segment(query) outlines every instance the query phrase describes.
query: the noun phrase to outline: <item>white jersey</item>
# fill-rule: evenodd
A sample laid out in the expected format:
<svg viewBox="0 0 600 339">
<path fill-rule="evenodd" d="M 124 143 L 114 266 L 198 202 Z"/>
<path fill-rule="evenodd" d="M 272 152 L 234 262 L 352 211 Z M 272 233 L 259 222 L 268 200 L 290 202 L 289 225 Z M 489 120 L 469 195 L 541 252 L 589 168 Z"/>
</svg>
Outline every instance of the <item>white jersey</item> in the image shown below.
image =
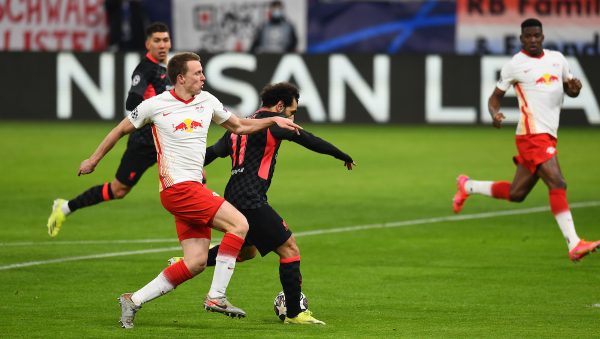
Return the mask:
<svg viewBox="0 0 600 339">
<path fill-rule="evenodd" d="M 202 182 L 202 172 L 206 150 L 206 139 L 211 120 L 220 125 L 228 119 L 231 115 L 219 100 L 210 93 L 203 91 L 198 95 L 187 101 L 179 98 L 172 89 L 144 101 L 133 110 L 128 117 L 132 124 L 138 129 L 146 124 L 151 124 L 156 149 L 161 191 L 175 184 L 186 181 Z"/>
<path fill-rule="evenodd" d="M 560 111 L 563 103 L 564 95 L 563 83 L 572 78 L 567 61 L 563 55 L 559 52 L 544 49 L 542 55 L 538 57 L 529 56 L 523 51 L 516 54 L 502 69 L 500 78 L 497 84 L 498 90 L 507 91 L 512 84 L 517 96 L 521 115 L 516 131 L 516 135 L 524 135 L 546 133 L 556 137 L 559 124 Z"/>
</svg>

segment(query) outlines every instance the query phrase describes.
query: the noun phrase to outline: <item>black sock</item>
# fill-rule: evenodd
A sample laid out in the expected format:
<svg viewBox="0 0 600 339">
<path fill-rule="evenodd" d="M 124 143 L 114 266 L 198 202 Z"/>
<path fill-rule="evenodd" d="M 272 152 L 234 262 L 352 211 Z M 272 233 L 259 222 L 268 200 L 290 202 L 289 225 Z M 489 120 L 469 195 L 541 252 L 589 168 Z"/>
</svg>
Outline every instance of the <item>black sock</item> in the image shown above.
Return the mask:
<svg viewBox="0 0 600 339">
<path fill-rule="evenodd" d="M 216 265 L 216 259 L 220 245 L 216 245 L 208 251 L 207 263 L 207 267 Z"/>
<path fill-rule="evenodd" d="M 279 270 L 280 279 L 285 296 L 286 304 L 286 315 L 290 318 L 296 317 L 301 311 L 300 304 L 300 298 L 302 278 L 300 270 L 300 260 L 287 263 L 280 263 Z"/>
<path fill-rule="evenodd" d="M 105 184 L 92 187 L 75 198 L 68 201 L 69 209 L 73 212 L 80 208 L 94 205 L 104 201 L 111 200 L 115 197 L 114 196 L 109 183 L 105 183 Z"/>
</svg>

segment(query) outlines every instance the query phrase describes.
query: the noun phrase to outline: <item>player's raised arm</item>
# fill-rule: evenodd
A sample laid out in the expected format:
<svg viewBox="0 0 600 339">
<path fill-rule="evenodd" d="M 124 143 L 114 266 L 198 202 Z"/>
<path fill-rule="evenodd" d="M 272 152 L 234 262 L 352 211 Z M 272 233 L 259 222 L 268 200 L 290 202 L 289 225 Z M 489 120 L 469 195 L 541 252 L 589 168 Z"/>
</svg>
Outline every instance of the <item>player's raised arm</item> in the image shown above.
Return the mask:
<svg viewBox="0 0 600 339">
<path fill-rule="evenodd" d="M 276 125 L 282 128 L 293 131 L 297 133 L 303 128 L 296 124 L 291 120 L 283 117 L 273 117 L 261 119 L 241 119 L 232 114 L 226 121 L 220 125 L 233 133 L 240 135 L 256 133 L 257 132 L 273 125 Z"/>
<path fill-rule="evenodd" d="M 91 156 L 80 164 L 78 175 L 87 174 L 92 173 L 99 162 L 114 146 L 123 136 L 132 132 L 136 129 L 127 116 L 118 125 L 109 132 Z"/>
<path fill-rule="evenodd" d="M 499 128 L 501 127 L 502 121 L 506 118 L 500 111 L 501 101 L 505 94 L 505 92 L 496 87 L 493 92 L 488 101 L 488 110 L 492 118 L 494 127 Z"/>
</svg>

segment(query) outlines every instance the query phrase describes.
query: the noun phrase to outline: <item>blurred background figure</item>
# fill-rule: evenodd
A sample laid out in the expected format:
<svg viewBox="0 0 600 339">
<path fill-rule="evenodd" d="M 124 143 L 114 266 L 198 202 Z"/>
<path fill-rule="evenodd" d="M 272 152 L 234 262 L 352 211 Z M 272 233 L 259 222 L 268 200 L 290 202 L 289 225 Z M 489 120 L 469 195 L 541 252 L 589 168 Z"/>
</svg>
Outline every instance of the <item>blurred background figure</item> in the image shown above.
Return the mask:
<svg viewBox="0 0 600 339">
<path fill-rule="evenodd" d="M 298 40 L 294 26 L 286 20 L 283 8 L 283 3 L 280 1 L 273 1 L 269 6 L 269 20 L 258 28 L 255 35 L 254 40 L 250 49 L 251 53 L 276 53 L 295 52 Z"/>
<path fill-rule="evenodd" d="M 145 42 L 144 34 L 145 20 L 144 10 L 142 4 L 142 0 L 105 0 L 104 4 L 106 12 L 109 29 L 109 38 L 108 49 L 111 51 L 125 51 L 144 50 Z M 126 24 L 124 21 L 126 18 Z"/>
</svg>

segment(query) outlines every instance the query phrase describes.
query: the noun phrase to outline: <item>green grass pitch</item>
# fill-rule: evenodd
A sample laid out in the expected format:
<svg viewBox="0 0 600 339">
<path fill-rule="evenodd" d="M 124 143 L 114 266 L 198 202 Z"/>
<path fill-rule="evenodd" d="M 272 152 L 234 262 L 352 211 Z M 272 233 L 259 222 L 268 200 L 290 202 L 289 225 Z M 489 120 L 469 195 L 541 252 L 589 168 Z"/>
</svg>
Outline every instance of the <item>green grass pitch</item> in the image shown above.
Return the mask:
<svg viewBox="0 0 600 339">
<path fill-rule="evenodd" d="M 284 143 L 279 152 L 277 172 L 268 198 L 297 234 L 302 258 L 303 288 L 316 317 L 328 323 L 324 327 L 283 325 L 273 314 L 272 300 L 280 290 L 277 257 L 273 254 L 237 265 L 228 293 L 233 303 L 247 310 L 248 318 L 236 320 L 202 310 L 202 300 L 210 285 L 212 267 L 166 296 L 145 305 L 136 317 L 136 328 L 127 332 L 118 327 L 118 295 L 141 287 L 165 267 L 167 258 L 180 254 L 172 218 L 160 205 L 156 167 L 151 168 L 127 198 L 80 210 L 69 217 L 57 239 L 48 238 L 45 225 L 54 197 L 71 198 L 89 187 L 112 179 L 125 145 L 123 139 L 91 175 L 76 177 L 79 163 L 92 152 L 113 123 L 50 123 L 4 122 L 0 125 L 0 188 L 0 337 L 78 338 L 141 337 L 321 338 L 448 337 L 542 337 L 571 338 L 597 336 L 600 298 L 600 254 L 592 254 L 576 265 L 568 260 L 566 245 L 550 212 L 533 209 L 547 206 L 547 191 L 541 181 L 524 203 L 514 204 L 477 196 L 468 200 L 463 213 L 473 219 L 452 219 L 451 202 L 457 174 L 463 173 L 485 180 L 510 180 L 514 173 L 514 126 L 496 130 L 490 127 L 306 125 L 308 130 L 334 143 L 353 157 L 359 165 L 349 173 L 338 160 L 308 151 L 290 142 Z M 559 132 L 559 159 L 569 186 L 568 195 L 580 237 L 600 239 L 600 164 L 598 128 L 562 128 Z M 207 168 L 209 187 L 221 193 L 229 174 L 229 160 L 221 159 Z M 209 139 L 214 142 L 224 130 L 213 125 Z M 10 265 L 38 261 L 38 265 L 15 267 Z M 373 225 L 360 230 L 351 226 Z M 385 223 L 397 227 L 376 228 Z"/>
</svg>

